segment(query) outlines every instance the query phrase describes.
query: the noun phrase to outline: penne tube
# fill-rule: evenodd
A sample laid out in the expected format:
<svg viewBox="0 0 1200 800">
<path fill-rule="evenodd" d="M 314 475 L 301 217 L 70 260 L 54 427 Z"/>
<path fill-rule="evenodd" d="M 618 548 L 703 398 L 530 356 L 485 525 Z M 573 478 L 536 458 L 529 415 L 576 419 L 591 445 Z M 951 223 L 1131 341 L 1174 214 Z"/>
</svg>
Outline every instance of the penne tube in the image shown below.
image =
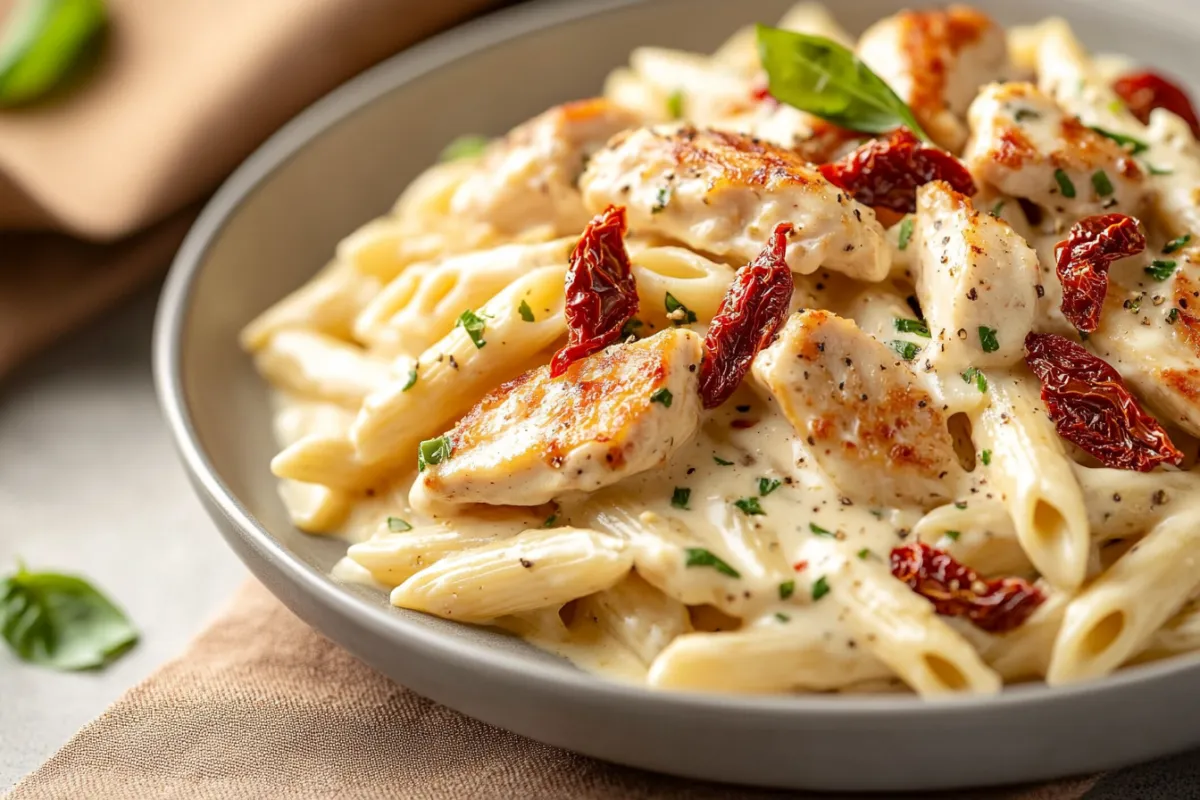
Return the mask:
<svg viewBox="0 0 1200 800">
<path fill-rule="evenodd" d="M 608 589 L 582 599 L 576 609 L 576 615 L 590 616 L 593 622 L 633 653 L 647 666 L 677 637 L 691 630 L 687 606 L 653 587 L 632 571 L 621 581 Z"/>
<path fill-rule="evenodd" d="M 1099 542 L 1140 536 L 1163 519 L 1176 512 L 1180 504 L 1195 496 L 1200 496 L 1200 473 L 1158 470 L 1148 473 L 1139 473 L 1126 470 L 1086 467 L 1074 464 L 1074 470 L 1084 495 L 1092 541 Z"/>
<path fill-rule="evenodd" d="M 393 377 L 387 362 L 373 357 L 361 349 L 321 333 L 300 329 L 289 329 L 274 334 L 256 354 L 255 363 L 259 372 L 276 386 L 299 395 L 340 404 L 352 408 L 360 406 L 366 396 L 388 382 Z"/>
<path fill-rule="evenodd" d="M 312 331 L 345 341 L 352 341 L 354 318 L 379 290 L 381 284 L 373 278 L 363 276 L 335 261 L 328 266 L 310 281 L 266 310 L 245 327 L 240 334 L 241 347 L 251 353 L 264 348 L 275 334 L 288 329 L 300 329 Z"/>
<path fill-rule="evenodd" d="M 975 499 L 961 503 L 942 506 L 931 511 L 919 520 L 912 529 L 918 540 L 947 552 L 956 559 L 986 576 L 1004 576 L 1028 574 L 1033 571 L 1033 566 L 1019 542 L 1014 524 L 1006 506 L 1001 502 L 983 499 Z"/>
</svg>

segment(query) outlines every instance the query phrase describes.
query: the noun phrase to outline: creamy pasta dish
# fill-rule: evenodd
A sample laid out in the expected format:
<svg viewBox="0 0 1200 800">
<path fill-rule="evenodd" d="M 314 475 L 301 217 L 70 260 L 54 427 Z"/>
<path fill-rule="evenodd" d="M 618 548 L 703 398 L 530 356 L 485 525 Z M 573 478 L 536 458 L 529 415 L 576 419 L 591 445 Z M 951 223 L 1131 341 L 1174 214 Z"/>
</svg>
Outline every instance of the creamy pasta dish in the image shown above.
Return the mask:
<svg viewBox="0 0 1200 800">
<path fill-rule="evenodd" d="M 1200 433 L 1200 258 L 1200 125 L 1184 90 L 1167 77 L 1118 56 L 1091 56 L 1062 19 L 1007 31 L 971 7 L 899 12 L 853 38 L 820 6 L 803 3 L 775 24 L 739 30 L 712 56 L 642 47 L 608 77 L 601 96 L 557 105 L 493 141 L 464 136 L 406 189 L 391 212 L 346 237 L 327 268 L 245 328 L 242 342 L 276 392 L 280 454 L 270 463 L 295 526 L 351 542 L 336 576 L 380 586 L 396 606 L 513 632 L 588 669 L 656 688 L 745 692 L 998 692 L 1005 683 L 1041 681 L 1056 685 L 1098 678 L 1128 665 L 1200 648 L 1200 476 L 1193 474 Z"/>
</svg>

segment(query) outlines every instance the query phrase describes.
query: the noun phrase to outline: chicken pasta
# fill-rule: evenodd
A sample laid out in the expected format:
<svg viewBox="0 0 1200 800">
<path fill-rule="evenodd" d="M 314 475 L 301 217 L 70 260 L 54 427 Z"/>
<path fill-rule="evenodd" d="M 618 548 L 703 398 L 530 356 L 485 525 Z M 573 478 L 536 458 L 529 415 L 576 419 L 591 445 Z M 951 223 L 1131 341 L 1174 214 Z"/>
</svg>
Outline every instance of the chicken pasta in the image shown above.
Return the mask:
<svg viewBox="0 0 1200 800">
<path fill-rule="evenodd" d="M 390 213 L 347 237 L 323 272 L 246 327 L 241 342 L 276 395 L 280 494 L 297 528 L 351 542 L 335 575 L 388 590 L 394 606 L 509 631 L 593 671 L 654 688 L 736 692 L 996 692 L 1017 680 L 1067 684 L 1200 647 L 1192 633 L 1200 589 L 1200 477 L 1194 467 L 1200 434 L 1200 289 L 1200 122 L 1182 90 L 1160 74 L 1090 54 L 1061 19 L 1008 31 L 968 6 L 898 12 L 852 38 L 822 6 L 801 3 L 776 24 L 737 31 L 713 56 L 642 47 L 604 83 L 603 96 L 560 104 L 495 140 L 461 139 L 407 189 Z"/>
</svg>

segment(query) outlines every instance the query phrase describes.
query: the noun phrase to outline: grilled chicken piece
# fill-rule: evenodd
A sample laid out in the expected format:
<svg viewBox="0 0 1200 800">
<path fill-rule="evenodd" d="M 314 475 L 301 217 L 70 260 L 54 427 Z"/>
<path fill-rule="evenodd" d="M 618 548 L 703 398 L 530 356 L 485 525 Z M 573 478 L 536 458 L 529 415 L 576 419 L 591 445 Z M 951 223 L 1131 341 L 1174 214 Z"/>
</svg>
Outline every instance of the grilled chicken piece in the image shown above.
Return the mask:
<svg viewBox="0 0 1200 800">
<path fill-rule="evenodd" d="M 614 346 L 575 363 L 559 378 L 550 378 L 548 366 L 536 368 L 490 392 L 446 434 L 452 453 L 439 464 L 427 466 L 418 478 L 409 497 L 414 509 L 433 509 L 440 504 L 538 505 L 569 491 L 592 491 L 661 464 L 693 435 L 699 424 L 698 368 L 701 358 L 701 339 L 687 329 L 670 329 L 638 342 Z"/>
<path fill-rule="evenodd" d="M 641 233 L 652 233 L 675 239 L 692 248 L 743 262 L 753 260 L 778 222 L 792 222 L 797 230 L 788 246 L 786 260 L 795 272 L 807 274 L 824 267 L 864 281 L 881 281 L 888 273 L 891 255 L 873 211 L 828 182 L 798 155 L 740 134 L 686 127 L 678 130 L 642 128 L 620 134 L 592 157 L 580 182 L 586 207 L 599 211 L 611 204 L 626 206 L 631 228 Z"/>
<path fill-rule="evenodd" d="M 904 11 L 876 22 L 860 38 L 857 49 L 858 56 L 892 87 L 912 108 L 920 123 L 940 146 L 956 152 L 960 151 L 968 136 L 963 119 L 971 102 L 981 86 L 1011 74 L 1004 30 L 985 14 L 966 6 L 952 6 L 945 10 Z"/>
<path fill-rule="evenodd" d="M 1007 367 L 1022 361 L 1024 337 L 1032 329 L 1037 307 L 1037 287 L 1040 272 L 1036 252 L 1005 221 L 976 210 L 969 199 L 938 180 L 919 188 L 914 238 L 918 256 L 917 293 L 932 339 L 920 359 L 948 372 L 957 372 L 973 367 Z"/>
<path fill-rule="evenodd" d="M 590 154 L 617 132 L 640 123 L 636 116 L 604 99 L 599 98 L 567 103 L 553 108 L 515 128 L 489 147 L 479 168 L 456 189 L 450 201 L 450 211 L 455 216 L 490 224 L 502 232 L 514 234 L 539 225 L 552 224 L 559 236 L 579 232 L 592 216 L 583 208 L 576 182 Z"/>
<path fill-rule="evenodd" d="M 1028 200 L 1050 211 L 1075 217 L 1111 212 L 1137 215 L 1148 190 L 1144 173 L 1129 153 L 1114 141 L 1086 127 L 1077 118 L 1067 115 L 1052 99 L 1028 83 L 1008 83 L 985 86 L 969 109 L 972 136 L 963 157 L 975 178 L 991 185 L 1004 194 Z"/>
<path fill-rule="evenodd" d="M 944 417 L 912 371 L 891 348 L 859 329 L 854 322 L 822 310 L 808 310 L 793 316 L 784 326 L 777 341 L 755 359 L 753 370 L 756 379 L 767 388 L 818 463 L 844 495 L 857 502 L 888 505 L 915 503 L 929 508 L 953 497 L 956 482 L 963 476 Z"/>
</svg>

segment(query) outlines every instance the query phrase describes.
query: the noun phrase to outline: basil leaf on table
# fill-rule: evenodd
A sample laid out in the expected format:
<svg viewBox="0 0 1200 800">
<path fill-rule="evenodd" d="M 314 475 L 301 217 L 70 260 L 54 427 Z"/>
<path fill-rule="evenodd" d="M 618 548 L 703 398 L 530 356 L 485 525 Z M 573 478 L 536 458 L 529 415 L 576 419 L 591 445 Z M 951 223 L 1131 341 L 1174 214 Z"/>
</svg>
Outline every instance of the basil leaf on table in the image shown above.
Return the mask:
<svg viewBox="0 0 1200 800">
<path fill-rule="evenodd" d="M 118 657 L 136 643 L 138 634 L 124 613 L 99 591 L 82 578 L 46 572 L 32 573 L 21 564 L 16 573 L 0 582 L 0 634 L 19 658 L 32 663 L 63 670 L 80 670 L 101 667 Z"/>
<path fill-rule="evenodd" d="M 847 48 L 827 38 L 760 25 L 757 29 L 757 44 L 762 64 L 767 74 L 769 94 L 780 101 L 849 130 L 870 133 L 884 133 L 904 125 L 924 141 L 930 141 L 906 103 L 899 98 L 886 82 L 872 71 Z"/>
<path fill-rule="evenodd" d="M 18 105 L 38 98 L 60 84 L 86 56 L 105 28 L 107 15 L 103 0 L 21 0 L 9 16 L 0 40 L 0 106 Z"/>
</svg>

